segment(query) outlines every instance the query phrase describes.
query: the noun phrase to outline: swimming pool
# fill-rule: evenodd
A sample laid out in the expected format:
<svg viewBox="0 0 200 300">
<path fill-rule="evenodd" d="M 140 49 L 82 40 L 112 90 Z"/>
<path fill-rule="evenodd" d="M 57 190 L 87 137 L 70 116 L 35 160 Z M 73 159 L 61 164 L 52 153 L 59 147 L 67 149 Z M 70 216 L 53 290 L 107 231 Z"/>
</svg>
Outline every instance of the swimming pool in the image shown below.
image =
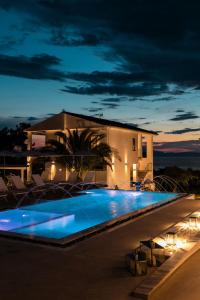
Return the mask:
<svg viewBox="0 0 200 300">
<path fill-rule="evenodd" d="M 161 205 L 177 198 L 179 195 L 174 193 L 141 192 L 114 190 L 98 189 L 94 189 L 82 193 L 74 197 L 60 200 L 48 201 L 41 203 L 22 207 L 17 209 L 7 210 L 0 213 L 0 230 L 4 235 L 27 238 L 38 241 L 51 242 L 57 244 L 64 244 L 71 241 L 98 230 L 104 227 L 139 214 L 150 209 Z"/>
</svg>

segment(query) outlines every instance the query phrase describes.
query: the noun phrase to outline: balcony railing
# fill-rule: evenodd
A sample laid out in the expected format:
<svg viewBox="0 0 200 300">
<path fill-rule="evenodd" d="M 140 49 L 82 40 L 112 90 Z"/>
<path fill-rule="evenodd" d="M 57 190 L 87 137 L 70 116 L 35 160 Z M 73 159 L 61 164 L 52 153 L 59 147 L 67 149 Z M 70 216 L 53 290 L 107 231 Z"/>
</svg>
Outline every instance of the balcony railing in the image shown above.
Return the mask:
<svg viewBox="0 0 200 300">
<path fill-rule="evenodd" d="M 147 163 L 144 167 L 140 168 L 139 166 L 138 172 L 145 172 L 152 171 L 152 163 Z"/>
</svg>

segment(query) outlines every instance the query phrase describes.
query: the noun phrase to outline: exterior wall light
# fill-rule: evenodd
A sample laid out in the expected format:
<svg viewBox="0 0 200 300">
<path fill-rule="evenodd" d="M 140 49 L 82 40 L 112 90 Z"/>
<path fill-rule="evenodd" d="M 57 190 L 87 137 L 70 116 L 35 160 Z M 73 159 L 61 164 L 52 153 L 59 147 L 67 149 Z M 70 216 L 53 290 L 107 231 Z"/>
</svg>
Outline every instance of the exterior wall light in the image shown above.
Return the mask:
<svg viewBox="0 0 200 300">
<path fill-rule="evenodd" d="M 53 160 L 51 161 L 50 176 L 50 180 L 53 180 L 55 176 L 56 172 L 56 170 L 55 161 Z"/>
</svg>

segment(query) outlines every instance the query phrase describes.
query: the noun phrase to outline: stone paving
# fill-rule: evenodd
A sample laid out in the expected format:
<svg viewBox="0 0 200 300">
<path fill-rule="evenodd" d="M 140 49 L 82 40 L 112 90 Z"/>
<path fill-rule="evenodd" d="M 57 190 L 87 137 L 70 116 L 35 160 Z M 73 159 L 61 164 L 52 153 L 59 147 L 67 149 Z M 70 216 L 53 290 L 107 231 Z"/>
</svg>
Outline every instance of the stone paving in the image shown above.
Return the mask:
<svg viewBox="0 0 200 300">
<path fill-rule="evenodd" d="M 125 267 L 124 260 L 124 256 L 132 249 L 136 248 L 140 240 L 148 239 L 155 236 L 194 211 L 200 209 L 200 200 L 194 200 L 182 199 L 156 210 L 144 216 L 109 231 L 83 241 L 70 248 L 62 249 L 40 246 L 39 245 L 5 239 L 0 239 L 0 299 L 5 300 L 19 299 L 34 300 L 46 299 L 51 300 L 119 300 L 128 300 L 133 299 L 131 294 L 134 289 L 144 279 L 141 277 L 134 277 L 129 274 Z M 168 299 L 163 297 L 158 299 Z M 190 297 L 189 299 L 198 299 Z M 200 278 L 200 270 L 198 275 Z"/>
</svg>

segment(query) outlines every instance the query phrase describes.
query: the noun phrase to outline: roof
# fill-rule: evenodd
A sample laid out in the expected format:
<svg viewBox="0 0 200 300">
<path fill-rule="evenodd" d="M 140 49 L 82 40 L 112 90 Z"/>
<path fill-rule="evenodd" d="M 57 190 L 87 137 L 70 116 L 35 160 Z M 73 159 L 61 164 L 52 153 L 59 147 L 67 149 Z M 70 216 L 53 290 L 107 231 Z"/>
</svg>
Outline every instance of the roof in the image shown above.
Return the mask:
<svg viewBox="0 0 200 300">
<path fill-rule="evenodd" d="M 124 128 L 127 129 L 139 131 L 149 133 L 156 135 L 157 135 L 157 133 L 153 131 L 143 129 L 136 126 L 130 124 L 124 123 L 119 122 L 96 117 L 90 116 L 74 113 L 69 112 L 65 111 L 64 113 L 72 115 L 72 116 L 81 118 L 94 122 L 107 126 L 114 127 Z"/>
<path fill-rule="evenodd" d="M 43 125 L 47 122 L 46 121 L 52 119 L 51 126 L 55 126 L 47 129 L 52 130 L 50 129 L 59 130 L 64 130 L 63 125 L 59 124 L 59 126 L 58 126 L 54 124 L 58 122 L 55 122 L 53 120 L 57 121 L 59 116 L 62 123 L 61 118 L 63 121 L 63 115 L 66 114 L 69 116 L 80 118 L 85 120 L 99 124 L 105 126 L 121 128 L 137 131 L 151 134 L 156 135 L 158 134 L 156 132 L 140 128 L 131 124 L 123 123 L 106 119 L 100 118 L 95 117 L 81 114 L 74 113 L 66 111 L 64 111 L 60 113 L 55 115 L 55 116 L 48 118 L 48 119 L 36 124 L 27 129 L 26 131 L 33 131 L 42 130 Z"/>
</svg>

